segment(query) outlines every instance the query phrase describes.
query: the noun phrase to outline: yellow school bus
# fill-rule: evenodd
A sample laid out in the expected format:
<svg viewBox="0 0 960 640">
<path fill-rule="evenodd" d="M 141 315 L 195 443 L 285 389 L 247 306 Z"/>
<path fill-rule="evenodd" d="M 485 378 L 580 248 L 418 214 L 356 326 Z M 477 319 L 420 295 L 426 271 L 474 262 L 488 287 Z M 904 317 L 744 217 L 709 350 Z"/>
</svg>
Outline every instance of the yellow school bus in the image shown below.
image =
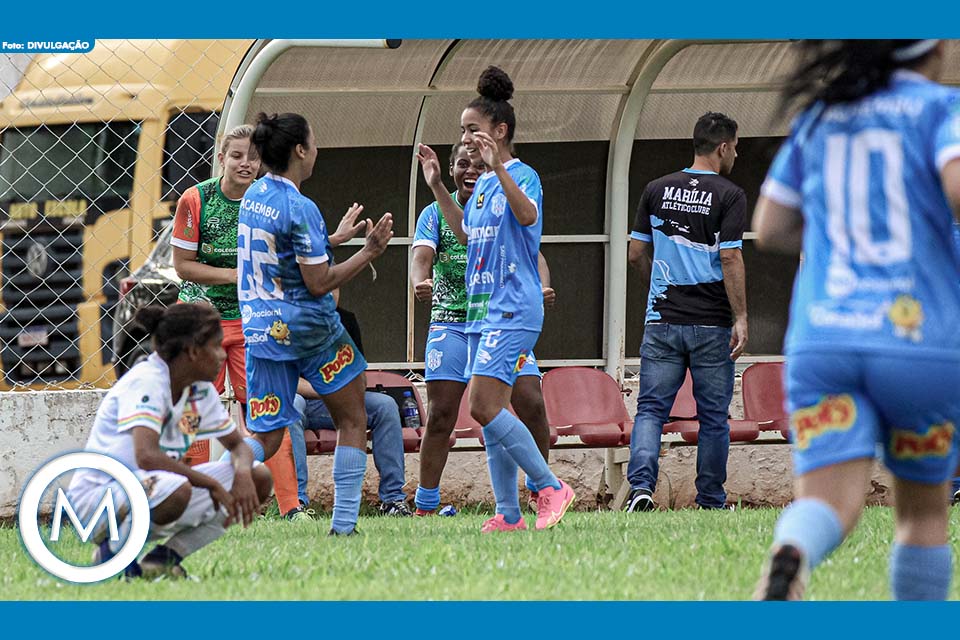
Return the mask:
<svg viewBox="0 0 960 640">
<path fill-rule="evenodd" d="M 172 215 L 177 198 L 186 188 L 210 176 L 210 161 L 220 109 L 231 81 L 247 49 L 254 43 L 249 40 L 99 40 L 89 54 L 39 54 L 30 61 L 14 91 L 0 102 L 0 249 L 2 300 L 0 308 L 0 389 L 53 387 L 106 386 L 113 382 L 111 309 L 119 297 L 118 281 L 145 261 L 159 232 Z"/>
</svg>

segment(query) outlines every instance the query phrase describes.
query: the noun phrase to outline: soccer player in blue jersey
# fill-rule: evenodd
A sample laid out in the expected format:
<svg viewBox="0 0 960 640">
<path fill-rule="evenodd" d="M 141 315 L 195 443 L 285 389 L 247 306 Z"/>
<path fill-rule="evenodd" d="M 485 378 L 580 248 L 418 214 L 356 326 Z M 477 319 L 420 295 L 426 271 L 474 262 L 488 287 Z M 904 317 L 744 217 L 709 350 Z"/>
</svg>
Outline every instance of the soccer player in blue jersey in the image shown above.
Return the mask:
<svg viewBox="0 0 960 640">
<path fill-rule="evenodd" d="M 764 182 L 753 223 L 762 247 L 806 256 L 795 284 L 785 351 L 787 358 L 786 387 L 794 446 L 796 500 L 783 512 L 776 526 L 769 561 L 755 596 L 765 600 L 802 598 L 806 577 L 853 529 L 862 511 L 878 446 L 894 478 L 896 533 L 889 564 L 892 593 L 895 599 L 943 599 L 948 595 L 952 568 L 947 532 L 950 481 L 958 461 L 956 426 L 960 417 L 960 398 L 955 390 L 960 374 L 960 335 L 955 328 L 960 312 L 960 259 L 952 244 L 951 225 L 960 212 L 960 92 L 936 84 L 944 64 L 943 44 L 937 40 L 803 41 L 798 68 L 785 86 L 785 109 L 799 102 L 801 109 Z"/>
<path fill-rule="evenodd" d="M 299 114 L 259 115 L 252 140 L 269 172 L 248 189 L 241 202 L 238 239 L 238 295 L 247 354 L 246 369 L 248 388 L 248 428 L 256 435 L 248 440 L 259 460 L 271 457 L 280 445 L 284 430 L 300 418 L 294 406 L 299 377 L 305 378 L 323 399 L 338 430 L 338 443 L 334 455 L 335 499 L 331 535 L 349 535 L 355 530 L 366 463 L 366 419 L 364 403 L 366 361 L 342 326 L 331 292 L 363 271 L 386 247 L 392 235 L 392 215 L 386 212 L 375 225 L 368 219 L 354 229 L 366 228 L 365 247 L 340 264 L 331 265 L 325 221 L 315 204 L 300 193 L 300 184 L 311 176 L 317 155 L 316 137 L 305 119 Z"/>
<path fill-rule="evenodd" d="M 434 202 L 424 208 L 418 219 L 413 245 L 410 278 L 417 300 L 432 303 L 431 320 L 425 351 L 425 377 L 429 402 L 429 412 L 426 431 L 421 442 L 419 484 L 416 494 L 417 516 L 434 514 L 440 505 L 440 480 L 448 457 L 451 433 L 454 429 L 462 397 L 469 377 L 465 375 L 468 339 L 464 330 L 467 312 L 466 274 L 467 250 L 459 241 Z M 550 432 L 541 390 L 541 374 L 532 351 L 513 386 L 511 401 L 522 422 L 529 427 L 541 454 L 549 461 Z M 476 181 L 485 172 L 485 166 L 477 153 L 472 159 L 463 143 L 457 143 L 452 148 L 449 169 L 457 188 L 451 196 L 459 207 L 465 206 L 473 193 Z M 549 282 L 549 270 L 543 255 L 538 255 L 538 261 L 545 306 L 553 305 L 556 295 Z M 538 496 L 531 479 L 527 477 L 527 486 L 531 491 L 531 503 L 536 508 Z"/>
<path fill-rule="evenodd" d="M 472 417 L 481 423 L 498 513 L 481 527 L 483 532 L 526 530 L 519 508 L 517 469 L 522 468 L 538 492 L 537 530 L 553 527 L 560 521 L 575 497 L 571 487 L 554 476 L 526 426 L 507 410 L 514 384 L 538 338 L 543 319 L 543 292 L 538 270 L 538 256 L 542 227 L 542 189 L 538 173 L 511 154 L 516 120 L 512 105 L 513 83 L 503 70 L 490 66 L 479 76 L 478 95 L 461 114 L 461 140 L 470 158 L 480 157 L 488 170 L 477 181 L 467 206 L 462 211 L 443 185 L 436 153 L 421 144 L 418 156 L 425 176 L 447 225 L 467 248 L 467 315 L 468 355 L 465 375 L 471 378 L 470 408 Z"/>
</svg>

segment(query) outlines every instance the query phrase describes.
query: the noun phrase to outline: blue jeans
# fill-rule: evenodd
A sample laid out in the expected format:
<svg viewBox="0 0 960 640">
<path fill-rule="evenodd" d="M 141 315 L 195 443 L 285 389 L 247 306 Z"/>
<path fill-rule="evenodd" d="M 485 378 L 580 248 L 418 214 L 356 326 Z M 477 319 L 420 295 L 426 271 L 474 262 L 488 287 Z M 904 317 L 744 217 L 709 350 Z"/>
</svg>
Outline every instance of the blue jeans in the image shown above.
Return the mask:
<svg viewBox="0 0 960 640">
<path fill-rule="evenodd" d="M 389 395 L 366 391 L 365 396 L 365 407 L 369 426 L 372 433 L 372 447 L 375 466 L 380 476 L 379 497 L 383 503 L 401 501 L 406 499 L 403 489 L 405 482 L 404 449 L 401 421 L 397 404 Z M 306 491 L 308 477 L 304 429 L 335 429 L 334 424 L 329 412 L 322 400 L 306 400 L 297 394 L 294 405 L 301 418 L 289 428 L 298 484 L 298 494 L 301 504 L 309 503 Z"/>
<path fill-rule="evenodd" d="M 734 363 L 730 358 L 731 328 L 693 325 L 663 324 L 647 324 L 641 349 L 641 365 L 638 404 L 631 439 L 631 452 L 627 475 L 632 489 L 655 490 L 659 469 L 658 461 L 663 426 L 667 421 L 677 393 L 682 385 L 688 368 L 691 372 L 700 426 L 697 457 L 696 503 L 706 508 L 724 507 L 726 499 L 724 486 L 729 445 L 728 412 L 733 393 Z"/>
</svg>

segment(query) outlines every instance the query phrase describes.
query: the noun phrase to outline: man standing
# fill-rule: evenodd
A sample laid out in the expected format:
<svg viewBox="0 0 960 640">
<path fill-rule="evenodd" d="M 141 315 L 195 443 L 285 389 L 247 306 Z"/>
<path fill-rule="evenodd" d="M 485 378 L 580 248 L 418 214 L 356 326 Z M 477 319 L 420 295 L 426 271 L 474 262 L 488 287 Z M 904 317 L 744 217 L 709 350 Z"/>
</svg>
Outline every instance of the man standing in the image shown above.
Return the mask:
<svg viewBox="0 0 960 640">
<path fill-rule="evenodd" d="M 731 173 L 737 154 L 737 122 L 722 114 L 709 112 L 697 121 L 693 137 L 695 156 L 692 166 L 648 183 L 641 197 L 629 247 L 629 262 L 639 269 L 644 286 L 649 285 L 644 337 L 641 349 L 640 385 L 637 412 L 632 433 L 628 477 L 632 490 L 626 508 L 627 512 L 654 510 L 652 495 L 656 487 L 662 429 L 688 368 L 692 376 L 700 426 L 697 463 L 696 502 L 703 508 L 724 508 L 726 498 L 724 487 L 729 441 L 728 409 L 733 394 L 734 360 L 741 354 L 747 341 L 747 316 L 744 268 L 741 250 L 746 211 L 745 192 L 723 176 Z"/>
</svg>

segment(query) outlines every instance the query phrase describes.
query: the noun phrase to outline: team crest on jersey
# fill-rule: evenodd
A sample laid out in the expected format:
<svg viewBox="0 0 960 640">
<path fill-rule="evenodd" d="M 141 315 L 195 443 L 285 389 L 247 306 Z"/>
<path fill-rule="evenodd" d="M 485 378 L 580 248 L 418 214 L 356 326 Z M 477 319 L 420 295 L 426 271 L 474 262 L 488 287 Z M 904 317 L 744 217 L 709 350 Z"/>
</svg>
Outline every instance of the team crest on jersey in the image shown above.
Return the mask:
<svg viewBox="0 0 960 640">
<path fill-rule="evenodd" d="M 276 320 L 269 329 L 269 334 L 277 343 L 288 346 L 292 343 L 289 338 L 290 334 L 289 328 L 287 324 L 280 320 Z"/>
<path fill-rule="evenodd" d="M 919 342 L 922 338 L 921 328 L 924 318 L 922 306 L 919 301 L 906 293 L 898 296 L 891 306 L 888 312 L 888 317 L 894 328 L 894 334 L 898 337 L 910 339 L 914 342 Z"/>
<path fill-rule="evenodd" d="M 480 209 L 482 208 L 484 203 L 485 195 L 484 193 L 480 193 L 477 198 L 476 201 L 476 209 Z"/>
<path fill-rule="evenodd" d="M 200 416 L 194 412 L 190 411 L 184 413 L 179 422 L 178 426 L 181 433 L 190 436 L 194 436 L 198 433 L 200 424 Z"/>
<path fill-rule="evenodd" d="M 505 195 L 501 194 L 496 194 L 491 201 L 491 212 L 498 217 L 502 217 L 505 213 L 507 202 Z"/>
<path fill-rule="evenodd" d="M 954 435 L 955 427 L 948 421 L 930 426 L 925 433 L 918 433 L 907 430 L 893 430 L 891 434 L 890 451 L 893 457 L 899 459 L 920 459 L 928 457 L 945 457 L 950 453 Z"/>
<path fill-rule="evenodd" d="M 321 374 L 325 383 L 330 383 L 340 371 L 354 362 L 355 354 L 353 347 L 349 344 L 342 344 L 338 350 L 336 355 L 332 360 L 320 367 L 319 371 Z"/>
<path fill-rule="evenodd" d="M 441 365 L 442 360 L 443 352 L 437 349 L 431 349 L 427 356 L 427 367 L 432 370 L 438 369 Z"/>
</svg>

